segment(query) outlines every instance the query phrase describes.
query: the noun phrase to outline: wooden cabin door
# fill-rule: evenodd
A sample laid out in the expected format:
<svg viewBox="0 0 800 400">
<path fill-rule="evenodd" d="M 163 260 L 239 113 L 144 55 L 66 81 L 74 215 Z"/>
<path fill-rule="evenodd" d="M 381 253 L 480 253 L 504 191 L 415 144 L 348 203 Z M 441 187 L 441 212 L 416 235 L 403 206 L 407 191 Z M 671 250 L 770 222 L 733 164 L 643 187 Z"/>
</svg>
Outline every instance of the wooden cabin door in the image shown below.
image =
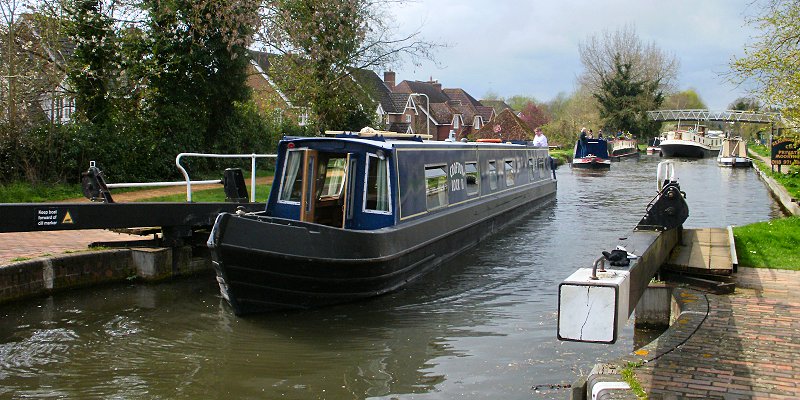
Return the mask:
<svg viewBox="0 0 800 400">
<path fill-rule="evenodd" d="M 344 172 L 344 180 L 342 190 L 341 199 L 342 213 L 341 228 L 345 228 L 347 219 L 352 217 L 352 211 L 350 211 L 351 203 L 350 199 L 352 195 L 351 191 L 352 189 L 351 182 L 355 182 L 352 175 L 355 171 L 354 161 L 351 157 L 352 153 L 347 153 Z M 350 217 L 348 217 L 348 210 L 350 213 Z"/>
<path fill-rule="evenodd" d="M 303 167 L 303 185 L 301 203 L 300 221 L 314 222 L 315 207 L 316 199 L 317 166 L 319 159 L 317 150 L 304 150 Z"/>
</svg>

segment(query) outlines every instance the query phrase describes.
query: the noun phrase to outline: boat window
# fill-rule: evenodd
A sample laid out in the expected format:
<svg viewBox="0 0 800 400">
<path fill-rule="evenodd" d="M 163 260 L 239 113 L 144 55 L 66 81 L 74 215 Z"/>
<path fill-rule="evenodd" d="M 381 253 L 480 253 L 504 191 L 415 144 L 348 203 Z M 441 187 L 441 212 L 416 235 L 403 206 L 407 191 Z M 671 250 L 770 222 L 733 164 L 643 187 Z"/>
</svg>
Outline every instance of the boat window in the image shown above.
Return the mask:
<svg viewBox="0 0 800 400">
<path fill-rule="evenodd" d="M 532 157 L 528 159 L 528 168 L 530 180 L 533 181 L 536 179 L 535 170 L 536 164 L 535 166 L 534 160 Z"/>
<path fill-rule="evenodd" d="M 497 176 L 496 161 L 492 160 L 488 162 L 488 173 L 487 173 L 489 181 L 489 185 L 491 190 L 496 190 L 497 188 Z"/>
<path fill-rule="evenodd" d="M 300 173 L 304 150 L 291 150 L 288 153 L 284 167 L 283 176 L 281 183 L 281 188 L 279 201 L 299 204 L 302 194 L 302 174 Z"/>
<path fill-rule="evenodd" d="M 546 159 L 542 157 L 538 157 L 540 158 L 537 158 L 538 163 L 539 177 L 543 178 L 547 176 L 546 173 Z"/>
<path fill-rule="evenodd" d="M 346 158 L 330 158 L 326 164 L 320 164 L 325 166 L 324 171 L 320 171 L 320 175 L 324 177 L 324 181 L 317 198 L 322 198 L 326 197 L 331 198 L 338 198 L 341 194 L 345 180 L 344 178 L 346 162 Z"/>
<path fill-rule="evenodd" d="M 447 174 L 445 171 L 445 166 L 431 166 L 429 167 L 425 167 L 426 191 L 427 203 L 427 209 L 431 210 L 445 206 L 448 204 L 447 193 Z"/>
<path fill-rule="evenodd" d="M 369 154 L 367 158 L 367 170 L 366 185 L 364 205 L 364 211 L 369 212 L 374 212 L 386 214 L 390 213 L 390 196 L 389 187 L 388 160 L 385 158 L 380 158 L 375 155 Z"/>
<path fill-rule="evenodd" d="M 465 174 L 467 194 L 472 195 L 479 193 L 479 182 L 480 176 L 479 172 L 477 168 L 477 162 L 467 162 L 465 165 Z"/>
<path fill-rule="evenodd" d="M 504 160 L 504 170 L 506 186 L 509 187 L 515 185 L 515 177 L 514 160 Z"/>
</svg>

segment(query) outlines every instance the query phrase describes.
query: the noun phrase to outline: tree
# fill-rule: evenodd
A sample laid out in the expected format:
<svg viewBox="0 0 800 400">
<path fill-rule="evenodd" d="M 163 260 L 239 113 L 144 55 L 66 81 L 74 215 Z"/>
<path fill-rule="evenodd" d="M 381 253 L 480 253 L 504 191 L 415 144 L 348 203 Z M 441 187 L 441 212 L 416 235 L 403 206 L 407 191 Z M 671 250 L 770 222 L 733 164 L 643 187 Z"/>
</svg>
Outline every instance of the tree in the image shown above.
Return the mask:
<svg viewBox="0 0 800 400">
<path fill-rule="evenodd" d="M 797 67 L 800 63 L 800 52 L 797 47 L 800 42 L 800 2 L 793 0 L 768 0 L 761 10 L 760 14 L 747 21 L 761 31 L 755 42 L 745 47 L 745 57 L 732 59 L 730 64 L 731 72 L 728 76 L 736 84 L 752 83 L 752 94 L 771 107 L 780 108 L 783 116 L 795 120 L 800 120 L 800 99 L 797 95 L 800 90 L 800 71 Z"/>
<path fill-rule="evenodd" d="M 676 57 L 663 51 L 653 43 L 645 44 L 638 37 L 633 26 L 626 26 L 614 32 L 604 31 L 601 36 L 590 36 L 586 42 L 579 43 L 579 53 L 584 69 L 578 80 L 592 93 L 598 93 L 604 79 L 617 72 L 615 62 L 618 57 L 620 62 L 625 65 L 630 65 L 630 78 L 637 81 L 657 82 L 657 89 L 664 93 L 672 92 L 673 86 L 676 79 L 679 63 Z"/>
<path fill-rule="evenodd" d="M 253 0 L 242 1 L 230 0 L 143 0 L 142 7 L 149 17 L 147 27 L 148 34 L 139 59 L 148 61 L 142 72 L 148 83 L 147 96 L 150 111 L 154 113 L 152 120 L 163 134 L 175 135 L 178 143 L 210 149 L 216 144 L 221 129 L 234 111 L 234 103 L 249 99 L 249 90 L 246 84 L 246 76 L 249 59 L 247 47 L 252 41 L 253 28 L 257 20 L 257 2 Z M 199 142 L 192 136 L 196 129 L 203 133 Z"/>
<path fill-rule="evenodd" d="M 395 63 L 403 56 L 416 64 L 423 58 L 432 59 L 433 44 L 420 40 L 418 32 L 400 37 L 395 36 L 386 12 L 386 3 L 398 3 L 390 0 L 265 0 L 262 5 L 261 22 L 259 38 L 269 52 L 283 55 L 270 65 L 271 78 L 283 80 L 283 86 L 293 88 L 293 102 L 310 107 L 317 119 L 319 129 L 355 129 L 369 113 L 364 111 L 374 109 L 368 94 L 352 78 L 353 71 L 357 69 L 385 67 Z"/>
<path fill-rule="evenodd" d="M 707 109 L 707 107 L 695 90 L 690 88 L 684 91 L 675 93 L 667 96 L 662 106 L 662 109 L 674 110 L 681 109 Z"/>
<path fill-rule="evenodd" d="M 641 138 L 657 130 L 660 124 L 647 118 L 646 111 L 658 109 L 664 99 L 662 92 L 658 89 L 659 85 L 658 81 L 652 81 L 634 78 L 631 63 L 625 62 L 619 56 L 614 59 L 615 70 L 613 74 L 608 74 L 602 79 L 600 88 L 594 95 L 598 102 L 600 115 L 604 126 L 613 130 L 628 130 L 636 137 Z"/>
<path fill-rule="evenodd" d="M 68 70 L 68 77 L 71 88 L 75 92 L 76 115 L 88 121 L 103 124 L 108 123 L 110 110 L 112 81 L 119 76 L 119 53 L 111 18 L 103 13 L 101 0 L 73 0 L 67 2 L 66 9 L 71 19 L 66 27 L 70 38 L 75 47 L 72 56 L 67 62 L 70 66 Z"/>
<path fill-rule="evenodd" d="M 538 127 L 540 127 L 550 122 L 550 118 L 545 111 L 538 107 L 534 102 L 530 101 L 522 108 L 520 117 L 532 130 Z"/>
<path fill-rule="evenodd" d="M 747 97 L 740 97 L 728 105 L 728 109 L 732 110 L 752 112 L 758 112 L 762 110 L 762 106 L 760 102 L 757 98 Z M 736 136 L 738 135 L 744 138 L 751 138 L 756 137 L 759 132 L 764 129 L 764 125 L 736 122 L 731 124 L 730 128 Z"/>
<path fill-rule="evenodd" d="M 536 99 L 530 96 L 518 95 L 514 95 L 507 99 L 506 102 L 512 109 L 518 112 L 522 110 L 528 103 L 536 103 Z"/>
</svg>

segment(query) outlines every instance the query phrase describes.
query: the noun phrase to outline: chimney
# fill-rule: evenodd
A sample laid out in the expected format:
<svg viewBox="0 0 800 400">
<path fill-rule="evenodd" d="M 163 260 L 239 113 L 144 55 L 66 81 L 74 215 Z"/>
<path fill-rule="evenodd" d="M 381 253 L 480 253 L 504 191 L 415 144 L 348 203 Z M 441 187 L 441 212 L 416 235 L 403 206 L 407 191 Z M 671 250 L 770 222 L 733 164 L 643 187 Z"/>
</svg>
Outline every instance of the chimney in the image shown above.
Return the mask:
<svg viewBox="0 0 800 400">
<path fill-rule="evenodd" d="M 396 82 L 396 73 L 392 71 L 385 71 L 384 74 L 384 82 L 386 85 L 390 90 L 394 90 Z"/>
</svg>

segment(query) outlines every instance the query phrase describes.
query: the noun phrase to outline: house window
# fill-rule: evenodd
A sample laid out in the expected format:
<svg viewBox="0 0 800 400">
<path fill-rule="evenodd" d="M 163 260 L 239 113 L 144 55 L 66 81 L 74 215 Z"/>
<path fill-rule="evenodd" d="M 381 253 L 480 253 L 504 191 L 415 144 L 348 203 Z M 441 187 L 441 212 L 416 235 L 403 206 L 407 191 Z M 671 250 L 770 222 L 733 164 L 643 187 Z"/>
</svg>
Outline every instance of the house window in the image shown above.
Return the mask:
<svg viewBox="0 0 800 400">
<path fill-rule="evenodd" d="M 532 181 L 536 179 L 536 173 L 535 168 L 536 170 L 536 165 L 533 158 L 532 157 L 528 159 L 528 167 L 530 180 Z"/>
<path fill-rule="evenodd" d="M 391 214 L 388 161 L 385 157 L 379 157 L 370 153 L 367 158 L 366 179 L 366 188 L 364 192 L 364 211 L 373 213 L 386 214 Z"/>
<path fill-rule="evenodd" d="M 302 176 L 301 169 L 304 151 L 300 150 L 290 150 L 287 155 L 284 167 L 280 193 L 279 202 L 294 204 L 299 204 L 302 196 Z"/>
<path fill-rule="evenodd" d="M 407 114 L 405 117 L 405 122 L 407 123 L 411 123 L 412 117 L 410 114 Z"/>
<path fill-rule="evenodd" d="M 467 194 L 471 196 L 479 193 L 480 174 L 477 168 L 477 162 L 467 162 L 465 165 L 465 170 L 466 186 Z"/>
<path fill-rule="evenodd" d="M 426 189 L 427 205 L 427 209 L 432 210 L 446 206 L 448 204 L 447 191 L 448 187 L 447 182 L 447 174 L 445 171 L 445 166 L 430 166 L 425 168 Z"/>
<path fill-rule="evenodd" d="M 506 186 L 509 187 L 514 186 L 515 182 L 515 174 L 516 172 L 514 166 L 514 160 L 504 160 L 504 170 Z"/>
<path fill-rule="evenodd" d="M 492 160 L 488 162 L 488 168 L 487 175 L 489 180 L 489 184 L 490 188 L 492 191 L 497 189 L 497 176 L 496 161 Z"/>
<path fill-rule="evenodd" d="M 453 120 L 453 128 L 455 129 L 459 129 L 459 119 L 456 115 Z"/>
</svg>

